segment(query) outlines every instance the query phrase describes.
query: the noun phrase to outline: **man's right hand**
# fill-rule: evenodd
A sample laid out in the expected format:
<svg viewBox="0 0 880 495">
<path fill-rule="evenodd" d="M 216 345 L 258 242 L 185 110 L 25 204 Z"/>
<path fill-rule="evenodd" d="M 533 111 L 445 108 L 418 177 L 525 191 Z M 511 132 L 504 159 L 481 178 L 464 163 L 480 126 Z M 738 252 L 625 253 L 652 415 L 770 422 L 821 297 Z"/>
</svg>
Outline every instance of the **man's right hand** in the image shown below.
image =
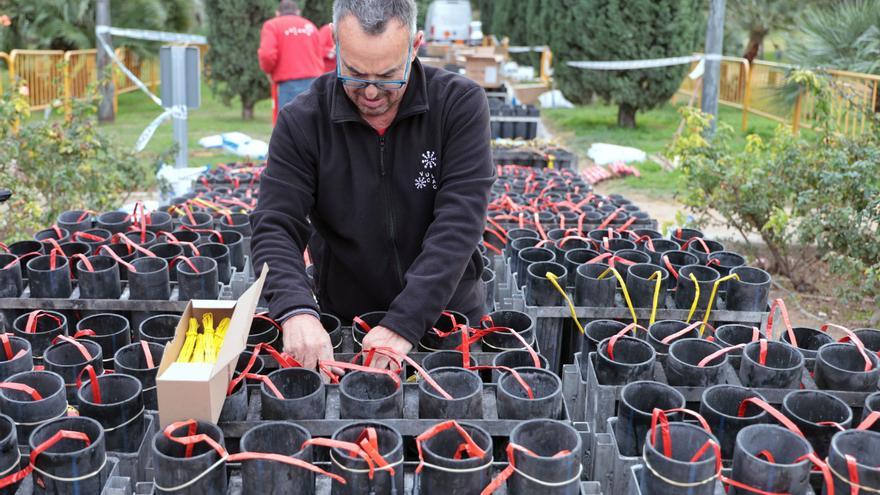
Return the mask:
<svg viewBox="0 0 880 495">
<path fill-rule="evenodd" d="M 316 369 L 319 360 L 333 360 L 333 347 L 329 336 L 319 319 L 309 314 L 300 314 L 287 319 L 283 324 L 283 348 L 285 352 L 291 355 L 307 369 Z"/>
</svg>

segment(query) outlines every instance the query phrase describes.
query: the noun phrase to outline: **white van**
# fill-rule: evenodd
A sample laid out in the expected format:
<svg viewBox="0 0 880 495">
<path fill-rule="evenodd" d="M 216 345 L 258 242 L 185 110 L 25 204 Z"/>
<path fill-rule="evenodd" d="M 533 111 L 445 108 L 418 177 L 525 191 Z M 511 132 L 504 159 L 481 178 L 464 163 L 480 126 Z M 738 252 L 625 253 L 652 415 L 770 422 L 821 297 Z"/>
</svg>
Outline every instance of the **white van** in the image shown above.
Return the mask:
<svg viewBox="0 0 880 495">
<path fill-rule="evenodd" d="M 470 40 L 472 28 L 472 12 L 469 0 L 435 0 L 429 5 L 425 20 L 425 35 L 428 42 L 459 41 L 466 42 Z"/>
</svg>

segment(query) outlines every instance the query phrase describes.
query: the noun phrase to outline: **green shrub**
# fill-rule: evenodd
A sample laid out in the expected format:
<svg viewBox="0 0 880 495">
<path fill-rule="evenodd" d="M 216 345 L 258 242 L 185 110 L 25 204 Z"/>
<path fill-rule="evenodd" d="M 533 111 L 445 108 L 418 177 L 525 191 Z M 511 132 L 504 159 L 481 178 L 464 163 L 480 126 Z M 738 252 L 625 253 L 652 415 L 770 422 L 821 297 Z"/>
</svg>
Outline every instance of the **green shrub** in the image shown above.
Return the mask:
<svg viewBox="0 0 880 495">
<path fill-rule="evenodd" d="M 670 146 L 669 155 L 680 160 L 687 186 L 683 200 L 702 224 L 719 217 L 746 237 L 753 232 L 759 234 L 771 254 L 773 271 L 789 278 L 797 290 L 809 290 L 815 285 L 815 263 L 820 257 L 828 261 L 832 273 L 840 279 L 838 296 L 851 301 L 874 296 L 880 303 L 880 245 L 877 241 L 880 222 L 880 120 L 875 116 L 865 132 L 853 138 L 837 133 L 827 102 L 835 89 L 820 76 L 804 71 L 795 71 L 788 81 L 812 93 L 818 103 L 813 136 L 793 136 L 786 126 L 780 126 L 772 138 L 765 140 L 755 135 L 749 136 L 745 149 L 738 151 L 731 147 L 732 128 L 721 123 L 711 143 L 703 137 L 710 119 L 695 109 L 682 109 L 686 122 L 686 131 Z"/>
<path fill-rule="evenodd" d="M 30 237 L 36 231 L 53 224 L 61 212 L 73 209 L 85 209 L 104 211 L 117 208 L 129 192 L 151 188 L 153 179 L 149 166 L 136 159 L 132 153 L 116 145 L 98 128 L 96 116 L 97 98 L 95 94 L 88 100 L 74 103 L 71 115 L 65 119 L 31 118 L 27 100 L 18 92 L 9 92 L 0 99 L 0 187 L 12 190 L 14 195 L 9 201 L 0 205 L 0 239 L 6 243 Z"/>
</svg>

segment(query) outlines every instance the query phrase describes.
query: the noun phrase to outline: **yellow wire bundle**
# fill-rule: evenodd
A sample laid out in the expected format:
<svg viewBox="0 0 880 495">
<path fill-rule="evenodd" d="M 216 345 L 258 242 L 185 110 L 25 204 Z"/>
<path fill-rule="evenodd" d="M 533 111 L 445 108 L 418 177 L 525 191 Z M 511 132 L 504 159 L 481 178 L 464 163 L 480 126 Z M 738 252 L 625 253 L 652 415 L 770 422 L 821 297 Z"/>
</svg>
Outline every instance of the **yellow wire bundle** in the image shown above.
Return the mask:
<svg viewBox="0 0 880 495">
<path fill-rule="evenodd" d="M 195 318 L 190 318 L 185 340 L 177 361 L 183 363 L 215 363 L 230 323 L 230 318 L 223 318 L 215 328 L 212 313 L 205 313 L 202 317 L 202 327 L 200 332 L 199 321 Z"/>
<path fill-rule="evenodd" d="M 192 360 L 198 334 L 198 327 L 199 329 L 198 321 L 194 318 L 190 318 L 189 325 L 184 343 L 178 358 L 178 362 L 191 362 Z"/>
<path fill-rule="evenodd" d="M 218 325 L 215 330 L 214 337 L 214 358 L 215 360 L 221 349 L 230 323 L 230 318 L 226 317 Z"/>
<path fill-rule="evenodd" d="M 203 341 L 204 349 L 203 360 L 207 363 L 212 363 L 216 361 L 215 337 L 215 333 L 212 313 L 207 313 L 203 315 Z"/>
<path fill-rule="evenodd" d="M 205 346 L 204 348 L 205 343 L 204 334 L 200 333 L 197 335 L 195 347 L 192 358 L 191 363 L 201 363 L 205 362 Z"/>
</svg>

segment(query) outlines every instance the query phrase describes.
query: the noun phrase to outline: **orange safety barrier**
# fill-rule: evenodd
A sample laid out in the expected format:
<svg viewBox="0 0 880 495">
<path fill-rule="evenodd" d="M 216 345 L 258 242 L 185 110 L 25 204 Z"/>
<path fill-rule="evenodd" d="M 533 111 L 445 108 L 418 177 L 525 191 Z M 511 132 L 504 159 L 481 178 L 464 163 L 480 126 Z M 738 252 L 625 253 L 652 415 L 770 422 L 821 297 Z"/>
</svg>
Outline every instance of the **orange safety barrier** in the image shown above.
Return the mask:
<svg viewBox="0 0 880 495">
<path fill-rule="evenodd" d="M 10 54 L 13 80 L 17 79 L 22 81 L 27 89 L 27 98 L 32 110 L 38 110 L 46 108 L 60 101 L 63 96 L 64 51 L 51 50 L 13 50 Z"/>
<path fill-rule="evenodd" d="M 90 86 L 96 83 L 95 75 L 96 71 L 96 49 L 78 50 L 65 52 L 64 57 L 64 98 L 66 110 L 69 111 L 70 103 L 73 99 L 85 97 Z"/>
<path fill-rule="evenodd" d="M 96 56 L 98 52 L 94 49 L 68 51 L 44 50 L 14 50 L 8 54 L 0 51 L 0 61 L 5 61 L 10 87 L 20 82 L 26 89 L 28 101 L 32 110 L 39 110 L 63 104 L 65 111 L 69 111 L 71 100 L 85 97 L 88 93 L 89 87 L 98 83 Z M 135 51 L 124 48 L 118 48 L 114 51 L 126 67 L 146 85 L 155 91 L 160 82 L 160 71 L 158 57 L 140 57 Z M 117 96 L 121 94 L 138 90 L 137 86 L 122 73 L 116 66 L 112 64 L 114 87 L 114 108 L 117 109 Z M 0 77 L 0 94 L 6 88 L 4 77 Z M 209 47 L 198 45 L 203 58 Z"/>
</svg>

